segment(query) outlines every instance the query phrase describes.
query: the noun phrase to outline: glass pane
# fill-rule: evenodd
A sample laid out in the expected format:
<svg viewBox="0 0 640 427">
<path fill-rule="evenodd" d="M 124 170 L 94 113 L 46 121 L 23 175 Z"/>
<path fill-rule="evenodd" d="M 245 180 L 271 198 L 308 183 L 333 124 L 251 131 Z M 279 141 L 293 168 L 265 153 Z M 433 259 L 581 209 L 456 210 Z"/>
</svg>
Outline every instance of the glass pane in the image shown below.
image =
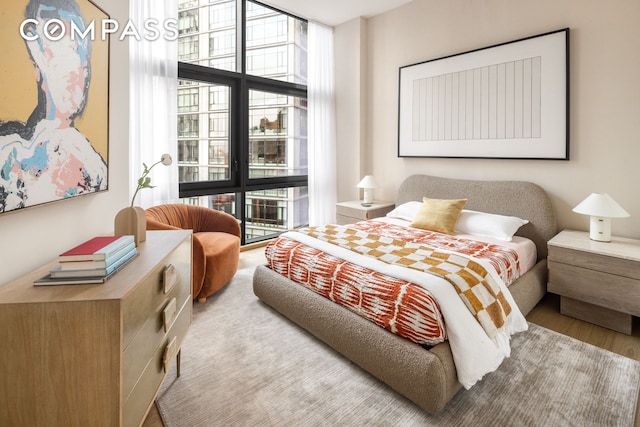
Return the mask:
<svg viewBox="0 0 640 427">
<path fill-rule="evenodd" d="M 230 97 L 230 87 L 223 85 L 213 84 L 184 80 L 179 80 L 178 91 L 178 154 L 179 182 L 218 181 L 230 179 L 229 155 L 230 149 L 230 117 L 229 113 Z"/>
<path fill-rule="evenodd" d="M 237 218 L 235 206 L 236 206 L 236 194 L 232 193 L 222 194 L 204 196 L 197 196 L 179 199 L 181 203 L 206 207 L 225 212 Z"/>
<path fill-rule="evenodd" d="M 246 41 L 247 48 L 246 57 L 246 66 L 247 74 L 254 75 L 301 84 L 307 84 L 307 23 L 302 20 L 286 15 L 272 9 L 247 1 Z"/>
<path fill-rule="evenodd" d="M 179 61 L 191 63 L 236 72 L 236 0 L 179 0 L 179 24 L 178 57 Z"/>
<path fill-rule="evenodd" d="M 308 174 L 307 139 L 307 100 L 303 98 L 252 90 L 249 94 L 250 103 L 249 122 L 249 178 L 259 178 L 281 176 L 304 175 Z"/>
<path fill-rule="evenodd" d="M 296 187 L 294 188 L 283 188 L 248 192 L 246 196 L 245 217 L 245 238 L 247 243 L 269 237 L 273 237 L 285 231 L 308 225 L 308 187 Z"/>
</svg>

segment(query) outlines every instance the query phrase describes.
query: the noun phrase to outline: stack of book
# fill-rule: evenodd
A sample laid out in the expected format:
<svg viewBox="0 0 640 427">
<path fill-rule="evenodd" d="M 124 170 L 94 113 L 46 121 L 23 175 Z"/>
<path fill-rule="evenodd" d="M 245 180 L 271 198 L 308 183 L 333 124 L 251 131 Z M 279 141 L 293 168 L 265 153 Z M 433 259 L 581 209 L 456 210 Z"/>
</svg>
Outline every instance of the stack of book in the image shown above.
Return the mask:
<svg viewBox="0 0 640 427">
<path fill-rule="evenodd" d="M 34 285 L 76 284 L 103 283 L 125 265 L 137 256 L 138 252 L 135 245 L 134 236 L 126 235 L 124 236 L 101 236 L 93 238 L 59 255 L 57 265 L 45 276 L 35 281 Z"/>
</svg>

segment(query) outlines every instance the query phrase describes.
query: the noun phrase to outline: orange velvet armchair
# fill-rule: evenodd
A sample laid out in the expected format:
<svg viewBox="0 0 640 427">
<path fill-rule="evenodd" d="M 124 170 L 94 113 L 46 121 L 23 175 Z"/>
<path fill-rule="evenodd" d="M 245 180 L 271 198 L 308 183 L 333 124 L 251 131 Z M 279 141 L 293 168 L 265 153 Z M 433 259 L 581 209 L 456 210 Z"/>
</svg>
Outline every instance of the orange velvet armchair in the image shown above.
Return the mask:
<svg viewBox="0 0 640 427">
<path fill-rule="evenodd" d="M 167 204 L 156 206 L 146 209 L 147 230 L 193 229 L 192 266 L 192 297 L 200 302 L 205 302 L 206 298 L 222 288 L 234 275 L 238 268 L 240 249 L 240 226 L 235 217 L 226 213 L 204 207 L 182 204 Z"/>
</svg>

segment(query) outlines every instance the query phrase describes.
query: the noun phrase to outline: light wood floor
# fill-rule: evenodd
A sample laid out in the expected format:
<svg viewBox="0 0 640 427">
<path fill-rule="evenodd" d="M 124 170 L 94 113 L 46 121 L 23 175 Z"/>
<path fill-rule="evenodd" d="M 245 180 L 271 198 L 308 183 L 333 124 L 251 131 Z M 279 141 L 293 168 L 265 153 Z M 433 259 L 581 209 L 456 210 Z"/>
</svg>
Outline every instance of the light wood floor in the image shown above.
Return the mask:
<svg viewBox="0 0 640 427">
<path fill-rule="evenodd" d="M 635 318 L 634 331 L 630 336 L 559 314 L 559 296 L 548 294 L 529 314 L 526 319 L 531 322 L 563 334 L 636 360 L 640 361 L 640 319 Z M 243 251 L 240 256 L 240 269 L 265 263 L 263 246 L 254 249 Z M 153 405 L 143 427 L 162 427 L 163 423 L 155 407 Z M 636 415 L 635 426 L 640 427 L 640 410 Z M 638 408 L 640 408 L 640 395 L 638 401 Z"/>
</svg>

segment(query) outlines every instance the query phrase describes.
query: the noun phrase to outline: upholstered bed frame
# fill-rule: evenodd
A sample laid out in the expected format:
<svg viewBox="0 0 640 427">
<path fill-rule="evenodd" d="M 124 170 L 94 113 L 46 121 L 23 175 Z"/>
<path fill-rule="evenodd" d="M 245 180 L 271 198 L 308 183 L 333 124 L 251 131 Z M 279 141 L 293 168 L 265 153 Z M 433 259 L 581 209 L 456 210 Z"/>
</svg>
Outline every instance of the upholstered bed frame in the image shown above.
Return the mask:
<svg viewBox="0 0 640 427">
<path fill-rule="evenodd" d="M 427 350 L 380 327 L 304 287 L 294 283 L 264 266 L 258 266 L 253 279 L 254 292 L 261 300 L 299 325 L 395 390 L 429 412 L 439 412 L 462 387 L 458 382 L 454 363 L 448 342 L 441 343 Z M 477 181 L 442 178 L 424 175 L 412 175 L 401 184 L 397 198 L 397 205 L 410 201 L 422 201 L 422 196 L 445 199 L 468 198 L 466 209 L 519 217 L 527 219 L 531 222 L 523 227 L 516 234 L 530 239 L 537 245 L 538 263 L 509 287 L 521 311 L 526 315 L 546 293 L 547 269 L 546 265 L 547 241 L 557 233 L 555 215 L 549 198 L 542 188 L 532 183 L 519 181 Z"/>
</svg>

